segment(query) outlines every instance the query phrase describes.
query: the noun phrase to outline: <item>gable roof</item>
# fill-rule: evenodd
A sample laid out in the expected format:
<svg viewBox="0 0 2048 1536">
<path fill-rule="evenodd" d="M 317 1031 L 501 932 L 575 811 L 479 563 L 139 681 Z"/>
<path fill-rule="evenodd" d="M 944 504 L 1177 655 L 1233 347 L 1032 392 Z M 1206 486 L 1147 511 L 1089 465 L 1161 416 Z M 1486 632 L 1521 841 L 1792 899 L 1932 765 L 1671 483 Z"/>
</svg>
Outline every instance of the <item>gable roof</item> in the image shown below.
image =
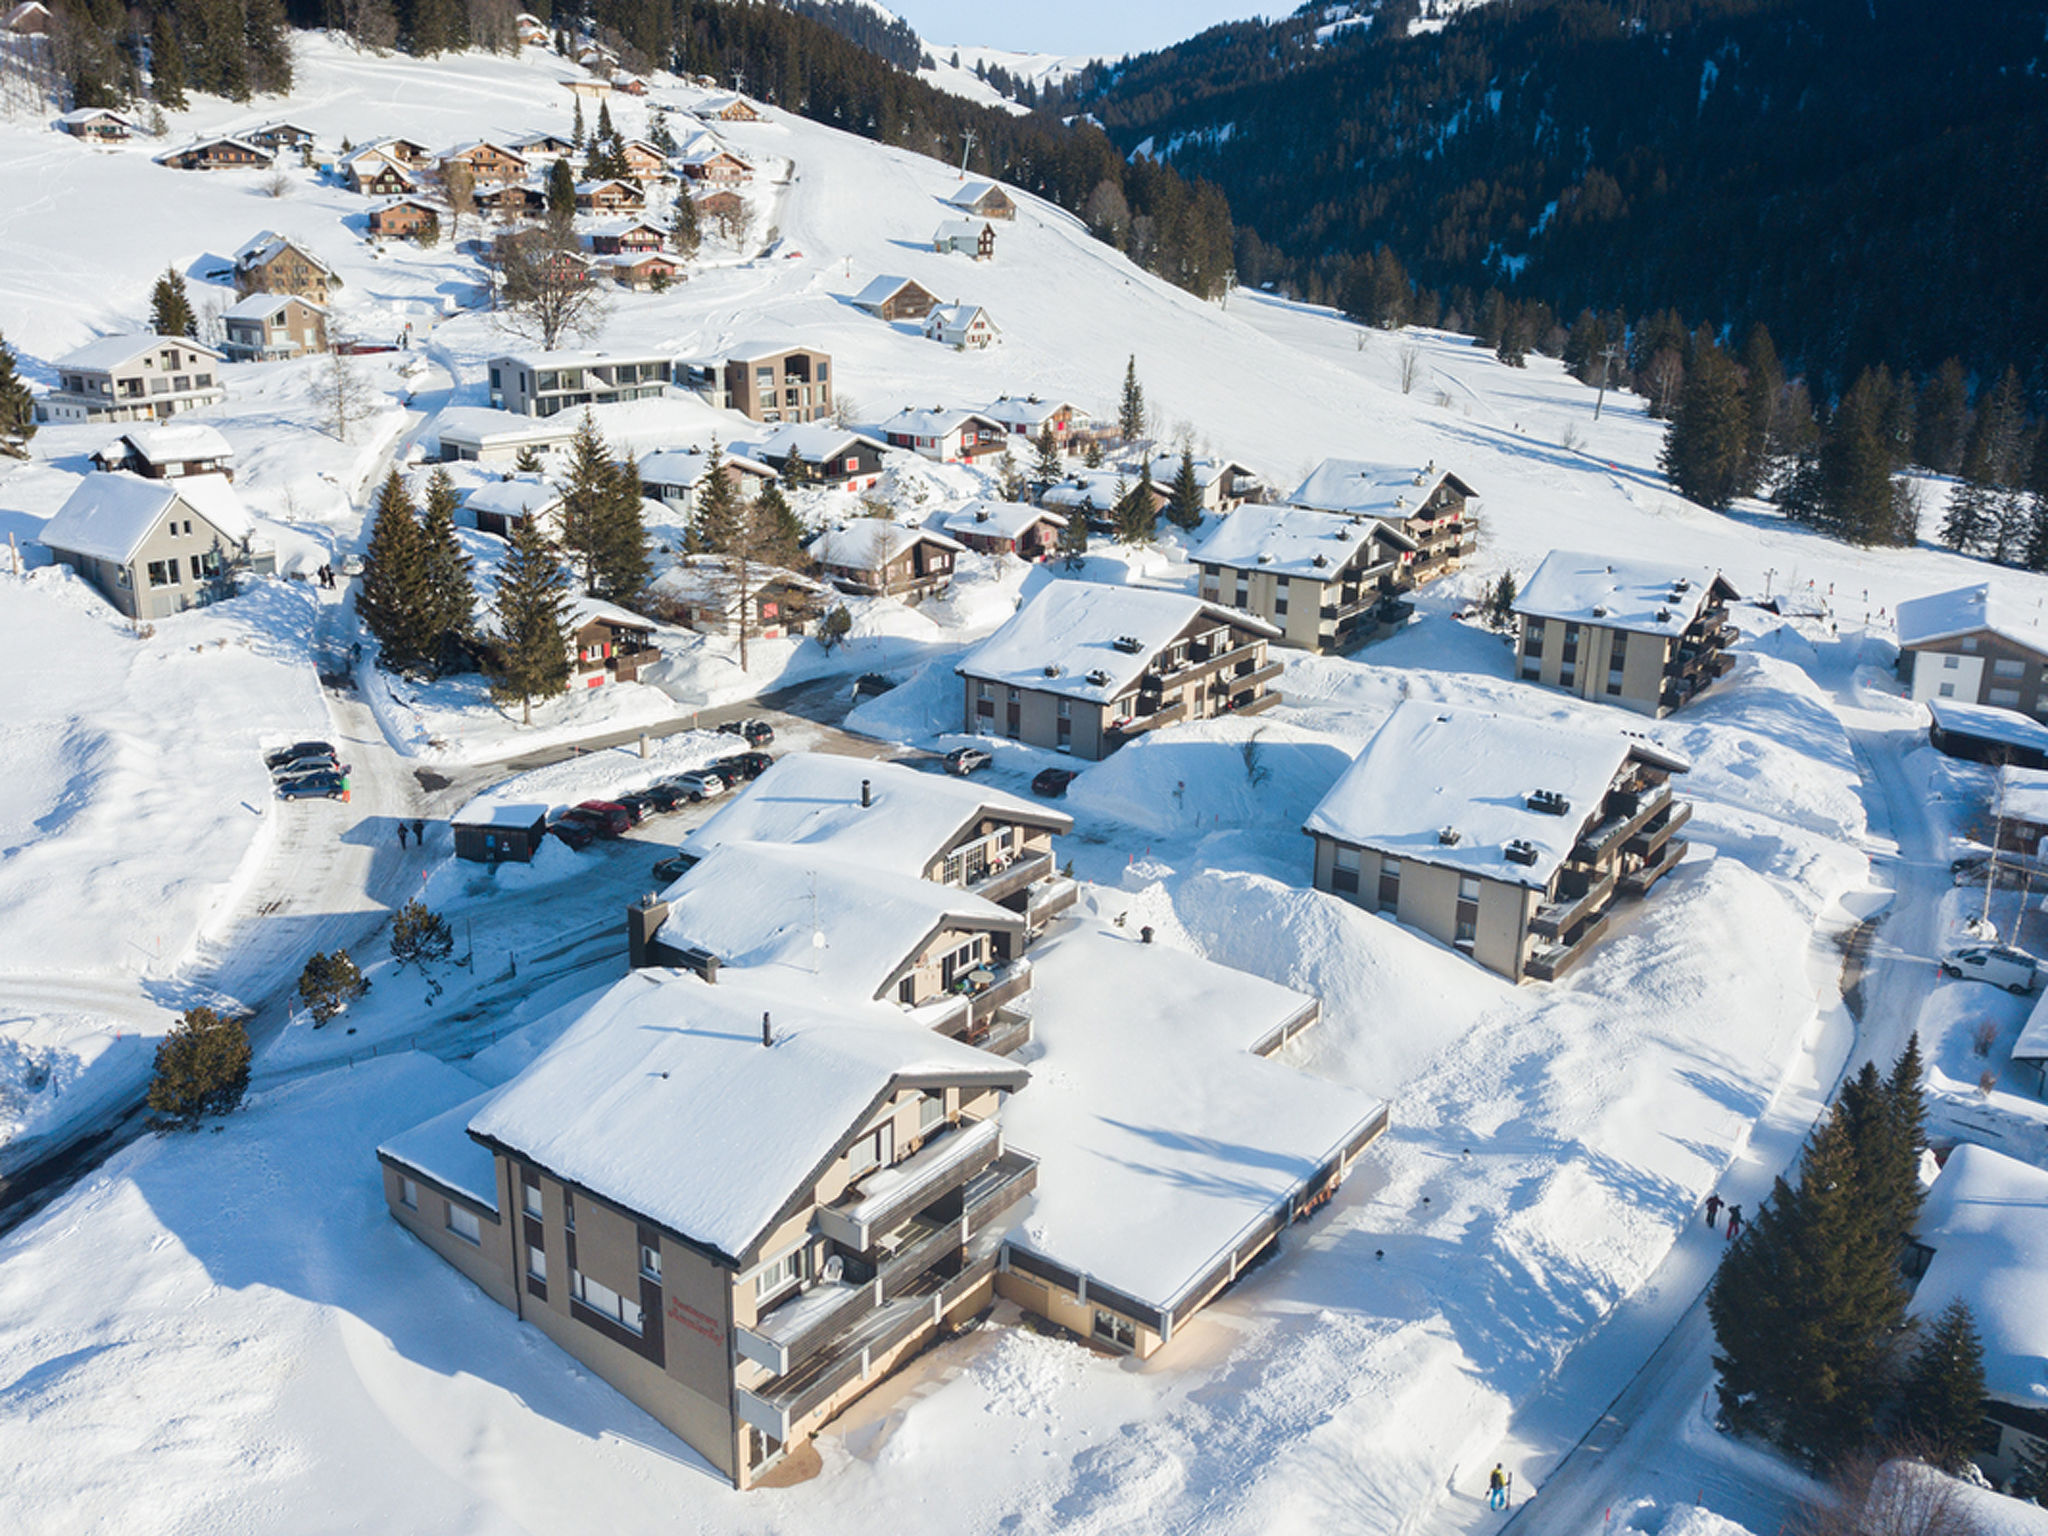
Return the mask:
<svg viewBox="0 0 2048 1536">
<path fill-rule="evenodd" d="M 1064 408 L 1078 418 L 1085 417 L 1085 413 L 1071 401 L 1060 399 L 1041 399 L 1037 397 L 1013 397 L 1005 395 L 978 408 L 985 414 L 1013 428 L 1021 425 L 1034 431 Z"/>
<path fill-rule="evenodd" d="M 1581 552 L 1556 550 L 1547 555 L 1526 583 L 1513 605 L 1518 615 L 1590 623 L 1614 629 L 1672 637 L 1681 636 L 1713 599 L 1734 597 L 1734 589 L 1714 568 L 1676 565 Z"/>
<path fill-rule="evenodd" d="M 163 152 L 153 157 L 153 163 L 164 163 L 177 158 L 219 146 L 231 146 L 247 151 L 267 163 L 274 161 L 274 154 L 264 147 L 230 135 L 216 135 L 198 139 L 181 147 Z"/>
<path fill-rule="evenodd" d="M 944 200 L 952 206 L 968 209 L 977 208 L 993 194 L 1008 197 L 996 183 L 985 181 L 972 181 L 962 186 Z"/>
<path fill-rule="evenodd" d="M 873 279 L 849 301 L 854 307 L 874 311 L 907 288 L 916 288 L 928 298 L 936 298 L 923 285 L 910 278 L 884 275 Z"/>
<path fill-rule="evenodd" d="M 1191 553 L 1192 560 L 1235 570 L 1265 570 L 1275 574 L 1330 581 L 1387 531 L 1377 519 L 1275 505 L 1245 505 L 1228 514 L 1206 543 Z"/>
<path fill-rule="evenodd" d="M 52 550 L 89 556 L 125 565 L 173 507 L 181 503 L 216 528 L 223 537 L 239 545 L 253 533 L 254 525 L 224 475 L 216 474 L 195 475 L 167 481 L 152 480 L 124 470 L 96 472 L 85 477 L 41 531 L 41 542 Z"/>
<path fill-rule="evenodd" d="M 147 463 L 162 464 L 200 459 L 232 457 L 232 447 L 217 429 L 204 423 L 177 422 L 161 424 L 139 424 L 128 428 L 109 444 L 109 448 L 124 442 Z"/>
<path fill-rule="evenodd" d="M 1688 761 L 1637 734 L 1409 699 L 1398 705 L 1310 815 L 1304 830 L 1401 858 L 1542 890 L 1575 847 L 1588 818 L 1597 814 L 1616 775 L 1634 757 L 1674 771 L 1686 771 Z M 1538 790 L 1564 795 L 1569 807 L 1561 816 L 1530 808 L 1527 797 Z M 1529 843 L 1537 855 L 1531 864 L 1510 861 L 1503 850 L 1512 840 Z M 1445 828 L 1458 834 L 1454 844 L 1441 841 Z"/>
<path fill-rule="evenodd" d="M 976 317 L 982 317 L 992 331 L 998 329 L 983 307 L 965 303 L 935 305 L 926 318 L 925 324 L 928 329 L 965 330 L 971 327 Z M 1007 427 L 1010 423 L 991 416 L 983 417 L 995 424 Z"/>
<path fill-rule="evenodd" d="M 865 446 L 879 452 L 886 451 L 887 445 L 869 436 L 824 422 L 784 424 L 763 440 L 746 445 L 755 457 L 767 459 L 784 458 L 794 451 L 803 461 L 820 462 L 839 457 L 853 447 Z"/>
<path fill-rule="evenodd" d="M 488 482 L 473 489 L 463 501 L 463 507 L 473 512 L 484 511 L 512 518 L 520 518 L 545 513 L 561 503 L 561 495 L 554 487 L 536 475 L 516 475 L 511 478 Z"/>
<path fill-rule="evenodd" d="M 109 371 L 119 368 L 160 347 L 173 346 L 187 348 L 218 360 L 224 354 L 208 345 L 182 337 L 169 337 L 146 333 L 129 333 L 100 337 L 56 359 L 53 366 L 60 370 Z"/>
<path fill-rule="evenodd" d="M 1989 582 L 1903 600 L 1896 607 L 1897 640 L 1902 649 L 1918 648 L 1972 633 L 1988 632 L 2020 647 L 2048 657 L 2048 616 L 2037 607 L 2032 613 L 1994 591 Z"/>
<path fill-rule="evenodd" d="M 976 500 L 941 515 L 937 525 L 953 534 L 1015 539 L 1042 520 L 1060 528 L 1067 526 L 1068 519 L 1057 512 L 1023 503 L 994 500 Z"/>
<path fill-rule="evenodd" d="M 627 976 L 584 1008 L 563 1036 L 470 1120 L 469 1131 L 735 1262 L 742 1261 L 898 1087 L 960 1083 L 1014 1090 L 1026 1081 L 1024 1070 L 921 1027 L 889 1007 L 823 1009 L 735 980 L 713 986 L 687 974 L 644 969 Z M 762 1044 L 762 1012 L 772 1016 L 774 1045 Z"/>
<path fill-rule="evenodd" d="M 959 553 L 965 548 L 950 537 L 927 528 L 886 519 L 853 517 L 825 531 L 808 548 L 813 558 L 821 564 L 856 570 L 872 570 L 898 558 L 921 541 Z"/>
<path fill-rule="evenodd" d="M 962 240 L 978 242 L 983 230 L 993 230 L 985 221 L 965 220 L 948 220 L 940 223 L 935 233 L 934 241 Z"/>
<path fill-rule="evenodd" d="M 1476 494 L 1469 485 L 1447 471 L 1438 471 L 1433 464 L 1421 467 L 1333 458 L 1324 460 L 1287 499 L 1294 504 L 1326 511 L 1351 512 L 1393 520 L 1412 518 L 1440 484 L 1448 484 L 1469 497 Z"/>
<path fill-rule="evenodd" d="M 936 407 L 931 409 L 903 408 L 879 425 L 881 430 L 916 437 L 943 438 L 976 421 L 1000 432 L 1008 432 L 1003 424 L 972 409 Z"/>
<path fill-rule="evenodd" d="M 297 294 L 287 293 L 282 294 L 254 293 L 244 297 L 223 312 L 223 319 L 266 319 L 296 303 L 323 316 L 327 312 L 322 306 Z"/>
<path fill-rule="evenodd" d="M 521 445 L 550 446 L 570 441 L 576 429 L 559 414 L 555 417 L 533 417 L 489 407 L 457 406 L 443 409 L 434 419 L 432 429 L 438 442 L 444 444 L 450 437 L 482 447 L 515 444 Z"/>
<path fill-rule="evenodd" d="M 1250 614 L 1181 592 L 1060 579 L 1046 584 L 1008 621 L 955 665 L 958 674 L 1106 704 L 1133 686 L 1161 650 L 1198 619 L 1226 623 L 1270 639 L 1279 637 L 1280 629 Z M 1117 645 L 1125 636 L 1137 643 L 1134 650 Z"/>
<path fill-rule="evenodd" d="M 447 159 L 459 159 L 468 157 L 480 151 L 488 150 L 525 164 L 525 157 L 504 145 L 490 141 L 466 141 L 449 150 L 440 158 Z"/>
<path fill-rule="evenodd" d="M 642 485 L 669 485 L 692 489 L 700 481 L 709 462 L 709 453 L 695 448 L 685 449 L 662 449 L 644 455 L 636 462 Z M 744 473 L 771 479 L 776 478 L 776 471 L 771 465 L 746 455 L 722 451 L 721 456 L 725 464 Z"/>
<path fill-rule="evenodd" d="M 1956 1146 L 1928 1193 L 1915 1232 L 1935 1252 L 1912 1298 L 1911 1311 L 1924 1322 L 1931 1322 L 1952 1299 L 1970 1304 L 1982 1344 L 1986 1395 L 2038 1409 L 2048 1397 L 2048 1171 L 1982 1146 L 1966 1143 Z"/>
</svg>

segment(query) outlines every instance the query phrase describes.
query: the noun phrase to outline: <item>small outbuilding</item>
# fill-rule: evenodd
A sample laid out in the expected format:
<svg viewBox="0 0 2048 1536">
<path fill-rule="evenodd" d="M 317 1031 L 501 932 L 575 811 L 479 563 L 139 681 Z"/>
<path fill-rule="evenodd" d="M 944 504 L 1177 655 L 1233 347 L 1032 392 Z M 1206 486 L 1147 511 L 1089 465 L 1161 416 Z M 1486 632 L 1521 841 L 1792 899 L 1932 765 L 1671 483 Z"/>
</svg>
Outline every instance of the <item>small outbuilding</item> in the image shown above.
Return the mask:
<svg viewBox="0 0 2048 1536">
<path fill-rule="evenodd" d="M 546 835 L 549 806 L 535 801 L 497 801 L 487 794 L 470 803 L 452 822 L 455 852 L 458 858 L 481 863 L 531 862 Z"/>
</svg>

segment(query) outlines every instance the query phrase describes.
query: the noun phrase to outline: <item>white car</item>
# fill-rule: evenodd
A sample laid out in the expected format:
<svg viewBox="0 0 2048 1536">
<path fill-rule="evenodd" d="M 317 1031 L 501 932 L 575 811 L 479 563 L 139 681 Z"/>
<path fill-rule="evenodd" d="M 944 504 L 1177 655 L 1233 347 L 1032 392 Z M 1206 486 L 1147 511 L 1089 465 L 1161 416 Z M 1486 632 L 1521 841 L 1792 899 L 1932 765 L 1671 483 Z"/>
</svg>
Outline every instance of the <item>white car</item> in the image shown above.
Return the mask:
<svg viewBox="0 0 2048 1536">
<path fill-rule="evenodd" d="M 1942 973 L 1953 978 L 1982 980 L 2022 995 L 2032 991 L 2038 966 L 2035 958 L 2019 950 L 1999 946 L 1985 945 L 1953 950 L 1941 962 Z"/>
<path fill-rule="evenodd" d="M 704 769 L 676 775 L 672 781 L 684 794 L 688 800 L 695 802 L 714 797 L 725 792 L 729 786 L 725 778 L 715 771 Z"/>
</svg>

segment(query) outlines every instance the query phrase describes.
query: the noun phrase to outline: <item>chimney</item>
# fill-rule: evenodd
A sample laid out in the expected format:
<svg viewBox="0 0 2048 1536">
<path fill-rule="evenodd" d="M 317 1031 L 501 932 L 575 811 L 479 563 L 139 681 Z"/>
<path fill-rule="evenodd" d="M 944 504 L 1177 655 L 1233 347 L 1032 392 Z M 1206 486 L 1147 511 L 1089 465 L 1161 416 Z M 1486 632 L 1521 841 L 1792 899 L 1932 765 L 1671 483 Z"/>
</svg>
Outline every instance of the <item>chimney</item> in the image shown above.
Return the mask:
<svg viewBox="0 0 2048 1536">
<path fill-rule="evenodd" d="M 864 778 L 861 782 L 861 796 L 860 803 L 863 808 L 868 808 L 872 805 L 871 790 L 871 781 Z"/>
<path fill-rule="evenodd" d="M 669 905 L 650 893 L 628 908 L 629 965 L 636 969 L 659 963 L 649 956 L 655 936 L 669 912 Z"/>
<path fill-rule="evenodd" d="M 764 1047 L 772 1047 L 774 1043 L 771 1014 L 765 1009 L 762 1016 L 762 1043 Z"/>
</svg>

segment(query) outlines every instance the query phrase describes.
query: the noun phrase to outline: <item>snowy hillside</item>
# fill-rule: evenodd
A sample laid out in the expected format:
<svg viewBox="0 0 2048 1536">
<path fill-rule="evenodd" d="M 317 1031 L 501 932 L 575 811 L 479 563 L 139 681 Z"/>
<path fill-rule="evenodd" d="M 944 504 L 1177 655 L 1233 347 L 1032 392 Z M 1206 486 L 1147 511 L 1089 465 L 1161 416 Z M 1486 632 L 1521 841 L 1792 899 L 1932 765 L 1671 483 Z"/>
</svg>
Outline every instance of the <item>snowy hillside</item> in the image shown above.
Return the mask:
<svg viewBox="0 0 2048 1536">
<path fill-rule="evenodd" d="M 348 678 L 353 619 L 338 594 L 284 579 L 137 637 L 85 586 L 49 568 L 0 576 L 0 634 L 47 664 L 0 671 L 0 1141 L 64 1112 L 62 1090 L 106 1059 L 95 1093 L 132 1085 L 170 1011 L 201 995 L 253 1005 L 287 987 L 307 951 L 368 940 L 384 910 L 424 888 L 483 956 L 446 1001 L 385 970 L 374 999 L 330 1035 L 281 1024 L 250 1107 L 215 1134 L 143 1138 L 0 1242 L 0 1525 L 19 1531 L 522 1531 L 1291 1532 L 1491 1529 L 1482 1470 L 1516 1434 L 1538 1482 L 1654 1349 L 1573 1352 L 1609 1324 L 1676 1323 L 1714 1260 L 1694 1212 L 1710 1188 L 1756 1200 L 1796 1147 L 1850 1047 L 1836 938 L 1883 901 L 1870 862 L 1880 850 L 1932 880 L 1908 770 L 1926 723 L 1897 693 L 1885 617 L 1902 598 L 1987 578 L 2018 605 L 2048 603 L 2048 580 L 1929 550 L 1855 551 L 1751 509 L 1721 516 L 1675 498 L 1655 469 L 1662 431 L 1630 397 L 1594 398 L 1547 358 L 1510 370 L 1457 335 L 1365 332 L 1334 314 L 1243 291 L 1208 305 L 1141 271 L 1028 194 L 985 265 L 929 249 L 957 170 L 775 111 L 715 132 L 761 168 L 746 247 L 718 245 L 670 292 L 620 295 L 597 347 L 713 357 L 733 343 L 784 340 L 830 352 L 842 409 L 855 420 L 1032 393 L 1109 417 L 1133 357 L 1160 436 L 1243 461 L 1284 494 L 1326 455 L 1452 467 L 1482 498 L 1479 557 L 1420 598 L 1414 624 L 1349 661 L 1289 653 L 1272 714 L 1154 733 L 1074 783 L 1071 858 L 1090 916 L 1320 996 L 1323 1020 L 1285 1053 L 1295 1067 L 1391 1100 L 1394 1126 L 1335 1200 L 1142 1367 L 1007 1323 L 941 1346 L 860 1402 L 821 1440 L 822 1471 L 793 1488 L 736 1495 L 667 1433 L 471 1287 L 386 1218 L 372 1148 L 532 1059 L 550 1010 L 616 975 L 618 913 L 645 890 L 648 843 L 500 875 L 453 864 L 438 825 L 423 852 L 393 846 L 397 819 L 445 811 L 514 771 L 528 746 L 632 731 L 774 680 L 884 667 L 903 685 L 850 717 L 873 751 L 944 746 L 958 719 L 951 663 L 1048 575 L 990 558 L 944 604 L 865 606 L 847 653 L 791 644 L 745 675 L 703 641 L 665 634 L 660 691 L 563 701 L 532 735 L 476 697 Z M 1305 817 L 1396 704 L 1417 697 L 1583 725 L 1613 713 L 1518 683 L 1504 641 L 1461 616 L 1485 583 L 1557 546 L 1720 567 L 1745 596 L 1798 592 L 1807 618 L 1738 609 L 1740 667 L 1687 713 L 1644 729 L 1690 760 L 1691 853 L 1566 982 L 1516 988 L 1414 932 L 1310 889 Z M 344 443 L 323 432 L 312 362 L 230 367 L 227 404 L 208 413 L 246 466 L 237 483 L 291 572 L 361 549 L 366 488 L 445 404 L 485 404 L 487 359 L 521 345 L 482 310 L 470 251 L 365 243 L 362 199 L 296 168 L 283 198 L 256 172 L 179 173 L 150 163 L 157 142 L 101 151 L 16 120 L 0 124 L 0 327 L 40 385 L 57 356 L 102 331 L 141 328 L 154 276 L 175 266 L 204 308 L 231 253 L 265 227 L 294 235 L 337 269 L 336 330 L 381 339 L 412 325 L 424 369 L 377 368 L 386 408 Z M 303 33 L 293 99 L 180 113 L 171 140 L 288 115 L 334 146 L 397 133 L 431 144 L 570 129 L 569 68 L 545 56 L 373 57 Z M 0 525 L 28 545 L 110 431 L 45 428 L 24 465 L 0 459 Z M 985 352 L 952 351 L 848 303 L 880 273 L 989 310 L 1004 338 Z M 1723 1514 L 1774 1531 L 1791 1495 L 1699 1423 L 1691 1377 L 1674 1390 L 1687 1468 L 1707 1468 Z M 359 756 L 356 802 L 287 807 L 268 799 L 258 748 L 325 729 Z M 755 429 L 692 398 L 601 410 L 612 441 L 641 450 L 747 439 Z M 893 463 L 883 488 L 909 517 L 995 493 L 987 471 Z M 1083 576 L 1192 589 L 1181 543 L 1135 553 L 1095 548 Z M 624 784 L 648 762 L 614 739 L 602 772 L 549 774 L 550 795 Z M 990 779 L 1018 791 L 1052 755 L 1004 747 Z M 1664 1446 L 1612 1463 L 1617 1495 L 1654 1476 Z M 1577 1429 L 1529 1424 L 1564 1379 Z M 325 1073 L 354 1031 L 393 1054 Z M 660 77 L 649 99 L 685 111 L 702 93 Z M 620 129 L 644 131 L 649 103 L 613 98 Z M 1688 1512 L 1661 1529 L 1731 1530 Z M 811 491 L 808 512 L 856 510 Z"/>
</svg>

